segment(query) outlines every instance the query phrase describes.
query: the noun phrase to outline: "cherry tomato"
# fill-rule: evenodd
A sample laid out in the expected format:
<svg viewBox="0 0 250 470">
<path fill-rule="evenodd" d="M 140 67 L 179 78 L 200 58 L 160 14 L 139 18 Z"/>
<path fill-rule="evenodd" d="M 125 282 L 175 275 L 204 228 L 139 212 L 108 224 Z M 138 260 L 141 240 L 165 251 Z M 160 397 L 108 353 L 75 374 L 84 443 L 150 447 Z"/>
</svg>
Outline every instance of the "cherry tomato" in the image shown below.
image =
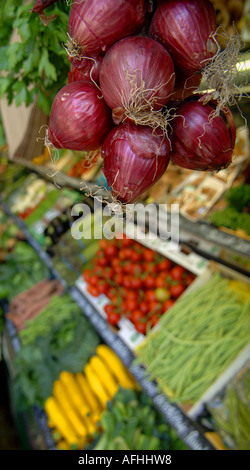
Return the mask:
<svg viewBox="0 0 250 470">
<path fill-rule="evenodd" d="M 183 283 L 179 283 L 175 285 L 171 285 L 169 288 L 171 296 L 176 299 L 177 298 L 185 291 L 186 287 Z"/>
<path fill-rule="evenodd" d="M 147 322 L 145 321 L 138 321 L 134 323 L 135 329 L 140 333 L 144 335 L 146 335 L 147 329 Z"/>
<path fill-rule="evenodd" d="M 113 325 L 117 325 L 121 318 L 121 315 L 119 313 L 115 312 L 111 312 L 107 315 L 107 319 L 109 323 Z"/>
<path fill-rule="evenodd" d="M 153 262 L 155 258 L 155 254 L 153 250 L 149 249 L 146 248 L 143 252 L 143 257 L 145 261 L 149 262 Z"/>
<path fill-rule="evenodd" d="M 163 261 L 159 262 L 157 266 L 159 271 L 166 271 L 170 270 L 172 266 L 172 262 L 168 259 L 164 259 Z"/>
<path fill-rule="evenodd" d="M 161 304 L 160 306 L 159 302 L 155 301 L 152 302 L 152 300 L 149 304 L 149 311 L 151 312 L 156 311 L 161 309 Z"/>
<path fill-rule="evenodd" d="M 108 240 L 103 238 L 104 239 L 100 239 L 99 242 L 99 244 L 100 248 L 104 249 L 109 245 L 109 241 Z"/>
<path fill-rule="evenodd" d="M 138 304 L 136 300 L 131 299 L 127 299 L 126 302 L 126 306 L 128 311 L 131 312 L 135 311 L 138 308 Z"/>
<path fill-rule="evenodd" d="M 110 287 L 108 283 L 106 281 L 102 280 L 100 281 L 99 282 L 97 288 L 100 294 L 107 294 L 107 291 L 108 293 Z"/>
<path fill-rule="evenodd" d="M 130 317 L 130 319 L 133 323 L 137 323 L 138 322 L 142 319 L 146 317 L 144 315 L 140 310 L 136 310 L 134 311 L 133 311 Z"/>
<path fill-rule="evenodd" d="M 155 286 L 155 278 L 151 275 L 150 274 L 145 277 L 147 278 L 145 278 L 143 283 L 144 287 L 148 288 L 149 289 L 153 289 Z"/>
<path fill-rule="evenodd" d="M 185 282 L 188 286 L 189 285 L 194 281 L 195 277 L 195 275 L 191 273 L 187 273 L 186 277 L 185 278 Z"/>
<path fill-rule="evenodd" d="M 92 286 L 96 286 L 98 284 L 99 280 L 99 279 L 98 275 L 94 274 L 91 276 L 90 277 L 88 283 Z"/>
<path fill-rule="evenodd" d="M 145 299 L 150 302 L 153 301 L 157 300 L 156 299 L 156 297 L 155 290 L 147 290 L 145 293 Z"/>
<path fill-rule="evenodd" d="M 158 288 L 162 288 L 166 286 L 166 283 L 165 278 L 159 276 L 159 277 L 156 278 L 155 283 L 155 287 Z"/>
<path fill-rule="evenodd" d="M 162 308 L 162 312 L 164 313 L 166 312 L 174 305 L 175 301 L 174 299 L 170 299 L 166 300 L 164 303 L 163 301 Z"/>
<path fill-rule="evenodd" d="M 99 257 L 96 262 L 98 266 L 104 267 L 108 266 L 108 259 L 106 257 L 102 256 L 103 257 Z"/>
<path fill-rule="evenodd" d="M 91 276 L 91 274 L 92 274 L 90 269 L 84 269 L 86 270 L 82 273 L 84 274 L 82 275 L 85 281 L 88 282 Z"/>
<path fill-rule="evenodd" d="M 150 322 L 151 327 L 153 327 L 158 323 L 159 319 L 159 315 L 157 315 L 156 313 L 154 314 L 150 317 L 149 323 Z"/>
<path fill-rule="evenodd" d="M 146 301 L 142 301 L 139 306 L 140 311 L 145 315 L 149 312 L 150 307 L 148 302 Z"/>
<path fill-rule="evenodd" d="M 115 273 L 113 280 L 118 286 L 122 286 L 123 284 L 123 280 L 124 276 L 122 274 L 118 273 L 116 275 Z"/>
<path fill-rule="evenodd" d="M 142 281 L 141 279 L 136 277 L 132 277 L 131 280 L 131 288 L 138 290 L 142 287 Z"/>
<path fill-rule="evenodd" d="M 183 276 L 185 272 L 185 268 L 181 267 L 183 266 L 176 265 L 170 272 L 171 278 L 174 280 L 182 280 Z"/>
<path fill-rule="evenodd" d="M 106 304 L 104 307 L 104 310 L 107 315 L 112 312 L 113 312 L 114 307 L 112 307 L 114 306 L 110 304 Z"/>
<path fill-rule="evenodd" d="M 87 288 L 86 288 L 89 293 L 94 297 L 98 297 L 100 295 L 99 292 L 98 288 L 92 285 L 88 285 Z"/>
<path fill-rule="evenodd" d="M 138 299 L 138 292 L 137 292 L 133 290 L 127 289 L 125 290 L 124 288 L 124 295 L 126 300 L 130 299 L 131 300 L 137 301 Z"/>
<path fill-rule="evenodd" d="M 123 287 L 128 288 L 132 287 L 131 286 L 131 280 L 130 276 L 126 275 L 124 275 L 123 280 Z"/>
<path fill-rule="evenodd" d="M 131 247 L 133 245 L 134 241 L 135 240 L 125 237 L 124 237 L 122 241 L 123 246 L 126 247 Z"/>
<path fill-rule="evenodd" d="M 141 259 L 141 254 L 137 251 L 132 250 L 131 259 L 133 262 L 138 263 Z"/>
<path fill-rule="evenodd" d="M 171 297 L 170 291 L 168 289 L 162 288 L 158 287 L 155 292 L 156 298 L 158 301 L 163 302 L 167 300 Z"/>
<path fill-rule="evenodd" d="M 111 244 L 105 248 L 105 253 L 108 258 L 112 258 L 116 256 L 117 256 L 118 250 L 118 248 L 113 244 Z"/>
</svg>

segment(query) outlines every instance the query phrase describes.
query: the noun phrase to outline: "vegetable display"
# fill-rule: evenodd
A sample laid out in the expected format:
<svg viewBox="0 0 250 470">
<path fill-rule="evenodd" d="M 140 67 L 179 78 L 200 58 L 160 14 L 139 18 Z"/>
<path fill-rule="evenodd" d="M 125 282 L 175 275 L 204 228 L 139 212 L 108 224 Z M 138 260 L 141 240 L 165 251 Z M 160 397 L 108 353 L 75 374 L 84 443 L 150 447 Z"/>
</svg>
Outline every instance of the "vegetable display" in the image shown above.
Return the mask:
<svg viewBox="0 0 250 470">
<path fill-rule="evenodd" d="M 75 373 L 82 369 L 94 353 L 100 341 L 98 335 L 78 306 L 70 297 L 66 294 L 57 298 L 57 302 L 54 308 L 52 302 L 48 308 L 52 308 L 55 318 L 49 323 L 50 327 L 48 332 L 48 327 L 42 325 L 43 313 L 38 317 L 30 322 L 26 332 L 23 336 L 25 345 L 23 343 L 14 359 L 15 374 L 13 381 L 13 394 L 15 405 L 17 410 L 24 411 L 28 408 L 35 405 L 43 407 L 46 400 L 52 393 L 53 385 L 54 381 L 58 379 L 61 372 L 64 370 Z M 44 310 L 45 320 L 49 317 L 48 310 Z"/>
<path fill-rule="evenodd" d="M 27 322 L 38 317 L 49 304 L 53 296 L 57 296 L 61 294 L 63 290 L 62 286 L 60 285 L 59 281 L 55 280 L 44 279 L 27 290 L 23 292 L 16 296 L 12 301 L 9 306 L 8 312 L 6 315 L 12 322 L 16 328 L 18 332 L 26 328 Z"/>
<path fill-rule="evenodd" d="M 195 403 L 229 365 L 249 342 L 250 326 L 249 312 L 250 308 L 250 295 L 245 301 L 230 285 L 227 279 L 215 273 L 210 280 L 200 287 L 180 298 L 167 314 L 162 316 L 159 321 L 159 327 L 157 331 L 151 332 L 137 350 L 138 360 L 147 366 L 148 375 L 158 381 L 159 388 L 165 391 L 171 401 L 191 405 Z"/>
<path fill-rule="evenodd" d="M 104 344 L 99 344 L 95 353 L 85 365 L 83 369 L 75 373 L 70 372 L 66 370 L 61 371 L 59 378 L 53 382 L 52 395 L 47 398 L 44 405 L 48 420 L 49 427 L 51 427 L 53 437 L 57 440 L 59 445 L 63 440 L 71 448 L 82 449 L 87 448 L 96 438 L 102 430 L 101 421 L 101 417 L 105 409 L 107 409 L 108 402 L 114 398 L 121 386 L 125 389 L 135 389 L 136 385 L 135 381 L 117 356 L 109 347 Z"/>
<path fill-rule="evenodd" d="M 221 210 L 214 211 L 209 217 L 210 222 L 217 226 L 222 227 L 226 227 L 236 232 L 240 230 L 245 232 L 250 237 L 250 216 L 249 212 L 250 204 L 250 185 L 246 184 L 242 184 L 231 188 L 226 192 L 224 196 L 228 206 Z"/>
<path fill-rule="evenodd" d="M 112 400 L 108 403 L 107 410 L 104 411 L 101 417 L 100 423 L 103 429 L 102 433 L 93 450 L 163 450 L 187 450 L 186 446 L 178 437 L 174 430 L 168 425 L 157 411 L 153 407 L 150 400 L 143 391 L 120 389 Z"/>
<path fill-rule="evenodd" d="M 157 324 L 161 316 L 169 310 L 192 282 L 196 278 L 191 272 L 150 249 L 131 239 L 126 237 L 120 240 L 107 240 L 103 239 L 99 241 L 99 249 L 89 266 L 83 272 L 83 277 L 87 284 L 87 290 L 94 298 L 104 293 L 109 300 L 104 308 L 108 323 L 119 326 L 120 319 L 124 316 L 131 321 L 138 332 L 146 334 L 148 330 Z"/>
<path fill-rule="evenodd" d="M 0 276 L 0 299 L 4 298 L 10 302 L 16 295 L 28 289 L 38 282 L 49 276 L 48 270 L 32 247 L 29 246 L 26 242 L 21 240 L 15 246 L 12 252 L 8 256 L 5 263 L 1 263 Z"/>
</svg>

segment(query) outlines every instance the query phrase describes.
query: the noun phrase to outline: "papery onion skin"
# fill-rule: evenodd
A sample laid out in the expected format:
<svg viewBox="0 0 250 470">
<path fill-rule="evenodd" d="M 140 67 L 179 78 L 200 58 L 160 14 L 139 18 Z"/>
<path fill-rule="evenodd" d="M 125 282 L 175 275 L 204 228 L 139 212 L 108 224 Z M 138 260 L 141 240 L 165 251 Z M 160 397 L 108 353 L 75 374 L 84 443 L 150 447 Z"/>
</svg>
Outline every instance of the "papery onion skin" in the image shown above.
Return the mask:
<svg viewBox="0 0 250 470">
<path fill-rule="evenodd" d="M 171 55 L 175 63 L 180 69 L 189 74 L 202 70 L 209 60 L 214 56 L 218 49 L 216 43 L 211 36 L 215 34 L 217 28 L 215 11 L 213 6 L 209 0 L 166 0 L 157 8 L 152 20 L 150 28 L 150 36 L 164 45 Z"/>
<path fill-rule="evenodd" d="M 54 4 L 57 3 L 58 0 L 36 0 L 34 4 L 32 10 L 31 8 L 31 13 L 35 13 L 42 14 L 44 10 L 45 9 Z"/>
<path fill-rule="evenodd" d="M 220 115 L 214 115 L 214 107 L 212 103 L 202 104 L 197 97 L 197 101 L 187 99 L 187 101 L 180 104 L 176 111 L 176 116 L 171 123 L 172 129 L 171 139 L 172 149 L 170 155 L 171 161 L 178 166 L 188 169 L 200 171 L 218 171 L 230 165 L 232 158 L 236 135 L 236 130 L 233 118 L 229 108 L 224 110 L 224 118 Z"/>
<path fill-rule="evenodd" d="M 169 160 L 170 144 L 167 138 L 163 136 L 160 130 L 156 130 L 153 132 L 151 127 L 147 126 L 138 126 L 129 121 L 113 128 L 106 137 L 102 147 L 101 154 L 104 160 L 103 172 L 107 180 L 108 185 L 112 190 L 112 194 L 121 202 L 125 204 L 134 202 L 136 198 L 157 181 L 158 181 L 168 166 Z"/>
<path fill-rule="evenodd" d="M 145 0 L 87 0 L 81 1 L 74 1 L 70 11 L 68 27 L 70 37 L 74 39 L 79 46 L 81 46 L 83 55 L 96 56 L 96 54 L 103 52 L 104 54 L 115 42 L 124 37 L 134 34 L 142 28 L 145 18 L 147 9 Z"/>
<path fill-rule="evenodd" d="M 99 56 L 95 59 L 91 58 L 85 58 L 80 60 L 74 59 L 76 60 L 71 60 L 70 70 L 68 74 L 68 82 L 77 81 L 87 77 L 89 79 L 93 81 L 98 85 L 99 83 L 99 77 L 101 64 L 103 57 Z"/>
<path fill-rule="evenodd" d="M 99 90 L 90 80 L 87 79 L 66 84 L 57 94 L 52 105 L 49 123 L 48 134 L 49 142 L 58 149 L 63 148 L 72 150 L 87 151 L 94 150 L 100 147 L 104 139 L 113 125 L 110 110 L 102 97 L 101 99 Z"/>
<path fill-rule="evenodd" d="M 126 105 L 128 108 L 132 101 L 132 97 L 138 101 L 138 108 L 141 104 L 146 105 L 146 101 L 151 102 L 153 110 L 159 110 L 169 100 L 174 87 L 175 77 L 174 65 L 171 56 L 162 45 L 150 38 L 138 36 L 132 36 L 120 40 L 107 52 L 102 62 L 100 70 L 100 85 L 104 98 L 108 105 L 116 114 L 115 110 L 120 111 L 121 116 Z M 142 94 L 140 89 L 143 83 L 147 93 Z M 134 76 L 138 92 L 136 92 L 134 85 L 131 81 Z"/>
</svg>

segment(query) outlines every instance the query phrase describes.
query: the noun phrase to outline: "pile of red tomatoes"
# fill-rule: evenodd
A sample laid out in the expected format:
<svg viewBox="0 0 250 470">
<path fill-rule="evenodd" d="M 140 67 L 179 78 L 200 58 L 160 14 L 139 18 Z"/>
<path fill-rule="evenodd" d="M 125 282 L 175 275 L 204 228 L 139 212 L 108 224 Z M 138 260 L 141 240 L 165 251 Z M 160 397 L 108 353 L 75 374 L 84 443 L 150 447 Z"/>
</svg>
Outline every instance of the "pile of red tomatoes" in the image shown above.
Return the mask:
<svg viewBox="0 0 250 470">
<path fill-rule="evenodd" d="M 87 284 L 87 290 L 92 296 L 97 297 L 102 294 L 108 297 L 109 301 L 104 308 L 109 323 L 117 326 L 123 315 L 130 320 L 138 332 L 144 334 L 158 323 L 160 316 L 167 312 L 195 278 L 194 274 L 160 254 L 130 238 L 125 237 L 121 239 L 116 238 L 112 240 L 102 239 L 99 242 L 100 247 L 88 268 L 83 273 L 83 277 Z"/>
</svg>

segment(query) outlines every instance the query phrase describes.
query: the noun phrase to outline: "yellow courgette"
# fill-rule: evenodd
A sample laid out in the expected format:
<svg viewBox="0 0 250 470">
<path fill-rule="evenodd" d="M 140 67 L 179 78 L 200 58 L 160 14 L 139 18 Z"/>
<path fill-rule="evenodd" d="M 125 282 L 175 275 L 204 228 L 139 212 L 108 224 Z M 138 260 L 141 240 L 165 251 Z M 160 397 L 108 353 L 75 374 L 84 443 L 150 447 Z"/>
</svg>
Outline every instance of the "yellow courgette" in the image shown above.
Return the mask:
<svg viewBox="0 0 250 470">
<path fill-rule="evenodd" d="M 56 427 L 66 441 L 70 446 L 78 445 L 77 437 L 75 433 L 71 427 L 69 422 L 67 421 L 59 404 L 55 397 L 51 396 L 45 401 L 45 405 L 44 407 L 47 414 L 49 418 L 54 422 Z"/>
</svg>

